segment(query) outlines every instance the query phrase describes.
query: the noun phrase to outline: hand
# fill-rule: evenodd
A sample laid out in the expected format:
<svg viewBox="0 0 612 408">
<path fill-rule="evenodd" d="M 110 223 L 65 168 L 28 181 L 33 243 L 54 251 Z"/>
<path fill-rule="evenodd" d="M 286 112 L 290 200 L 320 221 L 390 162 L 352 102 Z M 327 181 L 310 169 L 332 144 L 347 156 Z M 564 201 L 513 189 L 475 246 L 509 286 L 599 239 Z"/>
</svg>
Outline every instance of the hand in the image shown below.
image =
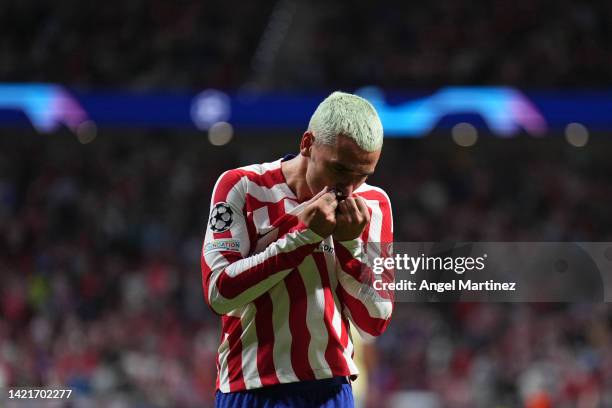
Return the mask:
<svg viewBox="0 0 612 408">
<path fill-rule="evenodd" d="M 308 201 L 305 208 L 299 216 L 298 218 L 313 231 L 323 238 L 328 237 L 333 232 L 336 225 L 336 213 L 335 213 L 338 203 L 335 194 L 329 191 L 326 186 L 324 189 Z"/>
<path fill-rule="evenodd" d="M 366 203 L 363 198 L 355 196 L 350 196 L 338 204 L 338 211 L 336 215 L 336 227 L 332 234 L 335 240 L 340 241 L 346 241 L 358 238 L 370 221 L 370 214 Z"/>
</svg>

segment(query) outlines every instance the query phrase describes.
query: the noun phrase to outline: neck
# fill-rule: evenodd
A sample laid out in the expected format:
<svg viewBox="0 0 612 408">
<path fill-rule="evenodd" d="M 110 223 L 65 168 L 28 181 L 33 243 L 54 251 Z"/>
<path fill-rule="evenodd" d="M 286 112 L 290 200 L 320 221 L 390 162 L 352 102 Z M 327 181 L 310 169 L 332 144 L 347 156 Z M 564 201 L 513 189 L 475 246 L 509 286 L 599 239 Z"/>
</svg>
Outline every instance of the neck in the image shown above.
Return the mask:
<svg viewBox="0 0 612 408">
<path fill-rule="evenodd" d="M 294 193 L 300 202 L 310 199 L 313 195 L 306 182 L 307 158 L 300 154 L 292 159 L 281 163 L 281 169 L 287 183 L 290 188 Z"/>
</svg>

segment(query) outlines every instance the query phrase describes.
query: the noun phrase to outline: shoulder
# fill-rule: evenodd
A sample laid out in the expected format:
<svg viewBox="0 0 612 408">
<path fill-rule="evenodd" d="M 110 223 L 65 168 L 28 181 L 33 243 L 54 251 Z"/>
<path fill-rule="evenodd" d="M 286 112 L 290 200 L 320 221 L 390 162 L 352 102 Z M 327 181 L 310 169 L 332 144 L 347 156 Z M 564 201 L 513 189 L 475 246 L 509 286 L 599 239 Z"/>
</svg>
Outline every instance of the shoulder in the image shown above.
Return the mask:
<svg viewBox="0 0 612 408">
<path fill-rule="evenodd" d="M 390 199 L 388 195 L 382 188 L 365 183 L 364 182 L 354 193 L 368 201 L 376 201 L 382 205 L 388 205 L 390 208 Z"/>
<path fill-rule="evenodd" d="M 266 187 L 270 188 L 275 185 L 283 182 L 284 180 L 281 169 L 280 159 L 276 161 L 249 165 L 229 170 L 222 174 L 219 180 L 230 183 L 236 183 L 241 182 L 245 184 L 253 184 L 260 187 Z"/>
<path fill-rule="evenodd" d="M 231 171 L 243 174 L 246 174 L 262 176 L 269 172 L 276 172 L 280 170 L 281 164 L 281 159 L 269 162 L 253 164 L 237 168 Z"/>
<path fill-rule="evenodd" d="M 217 181 L 217 184 L 235 184 L 241 181 L 245 181 L 249 180 L 254 182 L 259 181 L 263 178 L 269 177 L 275 175 L 276 173 L 280 173 L 280 160 L 263 163 L 253 164 L 228 170 L 221 174 Z"/>
<path fill-rule="evenodd" d="M 279 184 L 284 182 L 284 178 L 282 174 L 280 160 L 275 161 L 248 165 L 228 170 L 221 174 L 216 183 L 214 188 L 213 201 L 224 201 L 229 200 L 236 201 L 236 199 L 241 198 L 239 201 L 243 202 L 247 192 L 264 188 L 270 189 Z"/>
</svg>

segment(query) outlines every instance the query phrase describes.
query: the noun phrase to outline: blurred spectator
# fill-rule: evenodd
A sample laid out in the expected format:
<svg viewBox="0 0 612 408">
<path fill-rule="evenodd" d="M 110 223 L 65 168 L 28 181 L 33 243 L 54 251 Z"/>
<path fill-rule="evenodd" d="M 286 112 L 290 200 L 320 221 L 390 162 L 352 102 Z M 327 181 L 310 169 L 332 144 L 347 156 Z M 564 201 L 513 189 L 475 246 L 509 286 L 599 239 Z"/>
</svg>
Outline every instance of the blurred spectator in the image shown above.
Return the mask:
<svg viewBox="0 0 612 408">
<path fill-rule="evenodd" d="M 612 81 L 611 61 L 612 49 L 612 3 L 602 0 L 583 2 L 538 0 L 457 2 L 450 0 L 438 0 L 421 3 L 394 1 L 383 3 L 364 1 L 294 1 L 287 7 L 287 31 L 269 33 L 281 46 L 279 52 L 265 57 L 272 59 L 271 70 L 262 74 L 265 86 L 276 89 L 353 88 L 365 85 L 376 85 L 388 88 L 435 87 L 452 84 L 500 84 L 539 88 L 608 86 Z M 233 89 L 241 87 L 253 79 L 255 55 L 274 14 L 275 1 L 241 2 L 234 0 L 183 1 L 171 2 L 134 0 L 101 4 L 66 1 L 13 0 L 0 3 L 0 75 L 4 80 L 56 82 L 75 87 L 188 88 L 216 87 Z"/>
<path fill-rule="evenodd" d="M 6 1 L 0 4 L 0 75 L 4 81 L 32 81 L 55 82 L 80 87 L 127 87 L 138 89 L 159 86 L 179 88 L 208 86 L 231 87 L 238 83 L 249 73 L 251 57 L 270 12 L 273 1 L 243 2 L 234 0 L 214 1 L 178 1 L 174 2 L 133 0 L 124 2 L 88 3 L 72 0 L 60 2 L 31 0 Z"/>
</svg>

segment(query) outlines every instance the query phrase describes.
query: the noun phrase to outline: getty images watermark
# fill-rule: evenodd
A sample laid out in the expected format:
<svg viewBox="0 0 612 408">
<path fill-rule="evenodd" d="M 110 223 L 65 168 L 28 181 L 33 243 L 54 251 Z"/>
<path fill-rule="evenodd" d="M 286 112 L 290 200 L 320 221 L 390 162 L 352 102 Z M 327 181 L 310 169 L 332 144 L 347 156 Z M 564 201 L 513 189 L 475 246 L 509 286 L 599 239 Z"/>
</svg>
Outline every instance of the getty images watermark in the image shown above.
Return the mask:
<svg viewBox="0 0 612 408">
<path fill-rule="evenodd" d="M 372 270 L 377 277 L 373 282 L 374 290 L 388 290 L 431 291 L 441 292 L 460 290 L 504 290 L 515 291 L 517 282 L 497 282 L 490 280 L 482 282 L 472 281 L 472 279 L 455 279 L 445 282 L 432 281 L 425 279 L 420 280 L 418 284 L 415 280 L 402 279 L 398 281 L 385 282 L 381 275 L 388 269 L 392 269 L 396 272 L 401 271 L 413 275 L 420 271 L 451 271 L 458 275 L 471 271 L 484 271 L 487 254 L 477 257 L 456 257 L 426 256 L 422 254 L 418 256 L 411 256 L 407 254 L 397 254 L 392 257 L 374 257 Z"/>
<path fill-rule="evenodd" d="M 381 300 L 386 301 L 392 297 L 397 301 L 449 301 L 560 302 L 577 301 L 600 302 L 612 301 L 612 243 L 592 242 L 497 242 L 415 243 L 397 242 L 392 244 L 386 243 L 369 243 L 364 246 L 362 257 L 362 272 L 359 279 L 369 291 L 373 290 L 381 294 Z"/>
</svg>

